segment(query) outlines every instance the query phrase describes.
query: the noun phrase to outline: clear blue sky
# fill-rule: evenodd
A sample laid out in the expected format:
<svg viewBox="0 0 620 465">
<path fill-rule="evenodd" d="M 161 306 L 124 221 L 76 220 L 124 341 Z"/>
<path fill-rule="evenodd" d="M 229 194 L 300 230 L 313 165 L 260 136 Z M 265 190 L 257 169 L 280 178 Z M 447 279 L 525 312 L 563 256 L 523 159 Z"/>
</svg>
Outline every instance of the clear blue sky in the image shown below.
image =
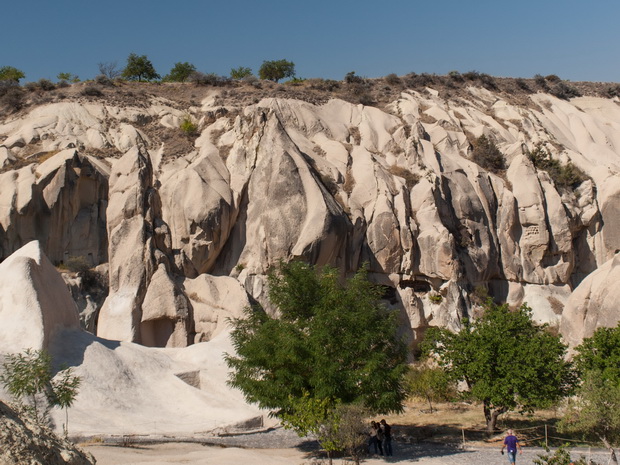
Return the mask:
<svg viewBox="0 0 620 465">
<path fill-rule="evenodd" d="M 217 0 L 189 0 L 173 1 L 151 0 L 5 0 L 0 10 L 0 66 L 11 65 L 23 70 L 29 82 L 43 77 L 54 79 L 59 72 L 71 72 L 86 80 L 98 74 L 97 63 L 115 61 L 123 68 L 128 53 L 146 54 L 160 74 L 165 75 L 176 61 L 190 61 L 201 71 L 227 75 L 232 67 L 248 66 L 256 73 L 263 61 L 285 58 L 296 63 L 297 76 L 341 79 L 349 70 L 366 77 L 377 77 L 392 73 L 426 72 L 444 74 L 451 70 L 466 71 L 475 70 L 496 76 L 531 77 L 535 74 L 556 74 L 565 79 L 620 82 L 620 0 L 423 0 Z"/>
</svg>

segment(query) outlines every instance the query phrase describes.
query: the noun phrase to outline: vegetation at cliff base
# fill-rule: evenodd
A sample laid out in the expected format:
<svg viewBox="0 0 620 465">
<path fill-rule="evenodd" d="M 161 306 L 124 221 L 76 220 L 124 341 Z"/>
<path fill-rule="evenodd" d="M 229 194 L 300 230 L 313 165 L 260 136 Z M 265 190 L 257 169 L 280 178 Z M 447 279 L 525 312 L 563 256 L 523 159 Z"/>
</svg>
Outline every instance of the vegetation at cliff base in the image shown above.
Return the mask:
<svg viewBox="0 0 620 465">
<path fill-rule="evenodd" d="M 301 435 L 322 430 L 338 415 L 337 407 L 344 405 L 357 405 L 375 413 L 399 412 L 406 397 L 404 375 L 407 369 L 405 345 L 398 339 L 395 315 L 380 306 L 381 289 L 368 281 L 365 269 L 361 270 L 345 282 L 341 281 L 339 271 L 328 266 L 320 270 L 299 261 L 281 265 L 279 272 L 269 275 L 269 299 L 278 310 L 280 316 L 276 319 L 260 309 L 247 309 L 246 317 L 233 320 L 232 338 L 236 353 L 227 355 L 226 360 L 232 371 L 229 383 L 242 391 L 248 401 L 255 402 L 262 408 L 272 409 L 275 415 Z"/>
<path fill-rule="evenodd" d="M 572 389 L 574 382 L 571 364 L 565 360 L 566 346 L 560 341 L 560 337 L 550 333 L 545 326 L 539 326 L 533 322 L 530 308 L 524 305 L 513 311 L 506 305 L 498 305 L 489 300 L 485 303 L 484 314 L 474 321 L 465 320 L 463 327 L 458 334 L 443 328 L 432 328 L 428 330 L 424 344 L 425 351 L 437 358 L 439 364 L 454 381 L 466 383 L 468 397 L 482 403 L 488 432 L 494 432 L 499 416 L 508 411 L 530 412 L 535 409 L 548 407 L 565 397 Z"/>
</svg>

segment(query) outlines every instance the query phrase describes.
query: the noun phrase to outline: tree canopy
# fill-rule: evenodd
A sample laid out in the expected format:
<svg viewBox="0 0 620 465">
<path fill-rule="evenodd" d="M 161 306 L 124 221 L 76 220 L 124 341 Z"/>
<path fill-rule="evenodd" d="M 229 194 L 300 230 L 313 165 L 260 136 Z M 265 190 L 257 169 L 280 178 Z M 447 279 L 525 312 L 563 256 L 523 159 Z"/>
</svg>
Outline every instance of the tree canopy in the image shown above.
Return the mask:
<svg viewBox="0 0 620 465">
<path fill-rule="evenodd" d="M 395 316 L 380 305 L 381 289 L 368 281 L 365 270 L 361 270 L 343 284 L 336 269 L 326 267 L 319 271 L 309 265 L 299 262 L 291 262 L 269 277 L 269 299 L 279 312 L 279 318 L 273 318 L 260 309 L 247 309 L 246 318 L 233 320 L 232 340 L 237 353 L 227 356 L 227 362 L 232 369 L 230 384 L 243 392 L 247 400 L 269 409 L 301 434 L 310 431 L 324 419 L 340 404 L 357 404 L 377 413 L 400 412 L 405 395 L 403 376 L 406 371 L 406 353 L 404 344 L 398 339 Z M 313 405 L 315 421 L 307 422 L 308 405 Z"/>
<path fill-rule="evenodd" d="M 482 402 L 488 431 L 494 431 L 499 415 L 511 410 L 526 411 L 546 407 L 558 401 L 570 391 L 574 383 L 571 364 L 565 361 L 566 346 L 562 344 L 559 337 L 548 332 L 545 327 L 537 325 L 532 321 L 530 308 L 525 304 L 513 311 L 506 305 L 497 305 L 487 299 L 484 315 L 472 322 L 465 320 L 463 329 L 457 334 L 446 329 L 432 328 L 428 331 L 425 343 L 426 350 L 438 357 L 439 363 L 454 380 L 466 382 L 471 397 Z"/>
<path fill-rule="evenodd" d="M 19 80 L 25 77 L 24 72 L 14 67 L 10 66 L 4 66 L 0 68 L 0 81 L 6 81 L 19 82 Z"/>
<path fill-rule="evenodd" d="M 169 74 L 164 77 L 163 80 L 169 82 L 183 82 L 187 81 L 189 77 L 192 73 L 196 72 L 196 67 L 192 64 L 188 62 L 177 62 L 170 71 Z"/>
<path fill-rule="evenodd" d="M 283 59 L 279 60 L 269 61 L 264 61 L 259 70 L 259 79 L 270 80 L 277 82 L 281 79 L 293 77 L 295 74 L 295 67 L 294 63 Z"/>
<path fill-rule="evenodd" d="M 590 338 L 586 338 L 576 349 L 575 364 L 581 378 L 581 384 L 577 390 L 575 397 L 570 400 L 565 416 L 561 423 L 562 430 L 581 433 L 587 436 L 593 436 L 602 441 L 609 450 L 613 461 L 617 463 L 615 448 L 620 445 L 620 417 L 617 413 L 620 409 L 620 324 L 614 328 L 598 328 Z"/>
<path fill-rule="evenodd" d="M 159 79 L 160 75 L 156 71 L 150 60 L 144 55 L 139 56 L 132 52 L 128 57 L 126 66 L 122 73 L 122 77 L 129 80 L 135 80 L 142 81 L 143 79 L 148 81 L 152 80 Z"/>
</svg>

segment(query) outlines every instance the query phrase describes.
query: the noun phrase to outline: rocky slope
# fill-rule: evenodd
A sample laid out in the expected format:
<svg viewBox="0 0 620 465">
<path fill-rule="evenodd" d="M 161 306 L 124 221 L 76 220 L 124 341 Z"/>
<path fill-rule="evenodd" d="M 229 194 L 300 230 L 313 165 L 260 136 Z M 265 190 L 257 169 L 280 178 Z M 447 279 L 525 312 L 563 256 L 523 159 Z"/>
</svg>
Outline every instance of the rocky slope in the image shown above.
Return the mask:
<svg viewBox="0 0 620 465">
<path fill-rule="evenodd" d="M 210 339 L 224 328 L 226 316 L 237 316 L 250 299 L 266 303 L 266 272 L 280 260 L 303 259 L 319 265 L 332 264 L 349 273 L 368 261 L 372 279 L 384 286 L 386 303 L 400 311 L 403 332 L 413 344 L 430 324 L 458 328 L 463 317 L 474 314 L 485 294 L 514 305 L 529 303 L 536 319 L 559 327 L 573 344 L 599 324 L 615 324 L 620 316 L 605 295 L 611 289 L 591 284 L 597 272 L 613 273 L 620 245 L 618 199 L 620 195 L 620 102 L 618 98 L 578 97 L 564 101 L 545 92 L 517 94 L 465 82 L 456 90 L 402 86 L 378 107 L 353 103 L 325 94 L 303 100 L 286 98 L 281 85 L 255 92 L 255 100 L 239 100 L 232 90 L 171 85 L 131 87 L 126 83 L 94 99 L 83 95 L 76 86 L 60 98 L 0 117 L 0 252 L 3 259 L 35 238 L 53 263 L 65 265 L 77 257 L 90 266 L 107 264 L 109 291 L 97 319 L 97 336 L 159 347 L 181 347 Z M 573 188 L 561 187 L 527 157 L 541 143 L 560 164 L 573 163 L 587 178 Z M 472 144 L 481 134 L 495 142 L 504 155 L 507 169 L 494 173 L 472 161 Z M 182 120 L 193 120 L 199 133 L 187 136 L 179 128 Z"/>
<path fill-rule="evenodd" d="M 37 464 L 44 465 L 92 465 L 96 462 L 93 456 L 80 450 L 67 440 L 58 437 L 50 431 L 29 421 L 24 415 L 20 416 L 16 411 L 0 401 L 0 445 L 0 463 L 7 465 Z"/>
</svg>

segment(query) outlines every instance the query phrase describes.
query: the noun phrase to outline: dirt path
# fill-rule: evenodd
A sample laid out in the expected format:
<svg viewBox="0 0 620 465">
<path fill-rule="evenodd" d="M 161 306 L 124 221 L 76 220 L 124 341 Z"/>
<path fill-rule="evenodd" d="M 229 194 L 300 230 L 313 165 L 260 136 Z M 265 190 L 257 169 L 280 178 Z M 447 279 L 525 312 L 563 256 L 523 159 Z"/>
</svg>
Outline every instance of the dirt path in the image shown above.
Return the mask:
<svg viewBox="0 0 620 465">
<path fill-rule="evenodd" d="M 207 445 L 199 443 L 165 443 L 163 444 L 137 445 L 130 447 L 106 445 L 91 445 L 82 446 L 96 457 L 98 465 L 135 465 L 142 464 L 157 465 L 180 464 L 205 465 L 308 465 L 328 462 L 315 461 L 316 451 L 305 451 L 295 447 L 283 449 L 279 448 L 245 448 L 230 446 Z M 507 464 L 506 456 L 502 456 L 497 448 L 482 447 L 475 449 L 465 450 L 439 445 L 421 443 L 412 445 L 396 444 L 393 458 L 372 457 L 363 462 L 369 465 L 388 463 L 431 465 Z M 545 451 L 539 448 L 526 448 L 523 454 L 517 458 L 517 465 L 534 465 L 533 460 Z M 592 459 L 601 464 L 607 463 L 608 455 L 603 451 L 598 450 L 592 453 Z M 582 455 L 587 456 L 587 450 L 572 453 L 575 459 Z M 338 465 L 345 462 L 338 459 L 333 462 Z"/>
</svg>

